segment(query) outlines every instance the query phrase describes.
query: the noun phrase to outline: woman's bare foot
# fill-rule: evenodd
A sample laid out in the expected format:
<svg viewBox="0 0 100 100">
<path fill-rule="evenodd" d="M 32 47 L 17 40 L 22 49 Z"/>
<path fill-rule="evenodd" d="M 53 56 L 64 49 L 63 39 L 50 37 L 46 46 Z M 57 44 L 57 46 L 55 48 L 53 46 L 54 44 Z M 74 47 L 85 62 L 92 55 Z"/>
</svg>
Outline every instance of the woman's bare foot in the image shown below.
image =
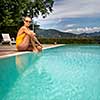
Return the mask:
<svg viewBox="0 0 100 100">
<path fill-rule="evenodd" d="M 35 53 L 38 53 L 39 52 L 38 49 L 33 49 L 34 54 Z"/>
<path fill-rule="evenodd" d="M 42 47 L 41 46 L 37 46 L 38 52 L 41 52 L 42 51 Z"/>
</svg>

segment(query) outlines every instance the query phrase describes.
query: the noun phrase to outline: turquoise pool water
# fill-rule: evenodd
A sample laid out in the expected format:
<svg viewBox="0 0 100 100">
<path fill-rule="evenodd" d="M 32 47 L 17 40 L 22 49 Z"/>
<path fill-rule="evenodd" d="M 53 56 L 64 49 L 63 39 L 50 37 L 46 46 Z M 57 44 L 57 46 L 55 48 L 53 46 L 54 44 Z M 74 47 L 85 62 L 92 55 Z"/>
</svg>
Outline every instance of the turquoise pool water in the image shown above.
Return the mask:
<svg viewBox="0 0 100 100">
<path fill-rule="evenodd" d="M 11 57 L 2 59 L 0 59 L 0 100 L 100 100 L 100 46 L 96 45 L 67 45 L 65 46 L 59 47 L 45 50 L 41 53 L 37 54 L 30 53 Z"/>
</svg>

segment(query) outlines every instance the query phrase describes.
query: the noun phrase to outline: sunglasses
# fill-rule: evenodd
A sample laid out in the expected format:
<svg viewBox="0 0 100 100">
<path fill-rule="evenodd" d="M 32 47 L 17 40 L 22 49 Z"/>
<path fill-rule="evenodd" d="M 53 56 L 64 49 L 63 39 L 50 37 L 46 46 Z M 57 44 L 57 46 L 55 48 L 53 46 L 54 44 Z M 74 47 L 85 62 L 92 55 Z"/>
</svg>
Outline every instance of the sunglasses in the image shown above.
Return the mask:
<svg viewBox="0 0 100 100">
<path fill-rule="evenodd" d="M 31 23 L 31 21 L 25 20 L 25 22 L 27 22 Z"/>
</svg>

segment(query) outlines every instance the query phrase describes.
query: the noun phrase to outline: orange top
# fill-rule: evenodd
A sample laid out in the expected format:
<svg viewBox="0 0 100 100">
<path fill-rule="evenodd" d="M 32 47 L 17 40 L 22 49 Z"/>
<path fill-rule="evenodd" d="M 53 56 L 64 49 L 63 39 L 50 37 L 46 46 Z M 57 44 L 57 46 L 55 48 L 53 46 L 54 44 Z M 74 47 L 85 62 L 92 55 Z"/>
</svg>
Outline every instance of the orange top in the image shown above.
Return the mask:
<svg viewBox="0 0 100 100">
<path fill-rule="evenodd" d="M 24 33 L 19 35 L 18 35 L 16 39 L 16 49 L 20 43 L 22 43 L 23 40 L 26 34 Z"/>
</svg>

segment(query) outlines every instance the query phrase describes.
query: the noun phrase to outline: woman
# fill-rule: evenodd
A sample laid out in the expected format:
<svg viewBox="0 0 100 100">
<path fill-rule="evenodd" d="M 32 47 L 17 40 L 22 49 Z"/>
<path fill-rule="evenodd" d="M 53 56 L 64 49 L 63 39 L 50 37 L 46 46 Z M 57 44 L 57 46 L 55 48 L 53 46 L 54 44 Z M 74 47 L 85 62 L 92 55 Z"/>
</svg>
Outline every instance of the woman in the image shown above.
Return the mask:
<svg viewBox="0 0 100 100">
<path fill-rule="evenodd" d="M 24 20 L 24 24 L 19 30 L 17 34 L 16 43 L 16 47 L 18 51 L 32 50 L 34 52 L 38 52 L 42 50 L 42 45 L 41 44 L 36 37 L 36 35 L 33 31 L 32 32 L 29 28 L 31 22 L 31 18 L 29 17 L 25 17 Z"/>
</svg>

